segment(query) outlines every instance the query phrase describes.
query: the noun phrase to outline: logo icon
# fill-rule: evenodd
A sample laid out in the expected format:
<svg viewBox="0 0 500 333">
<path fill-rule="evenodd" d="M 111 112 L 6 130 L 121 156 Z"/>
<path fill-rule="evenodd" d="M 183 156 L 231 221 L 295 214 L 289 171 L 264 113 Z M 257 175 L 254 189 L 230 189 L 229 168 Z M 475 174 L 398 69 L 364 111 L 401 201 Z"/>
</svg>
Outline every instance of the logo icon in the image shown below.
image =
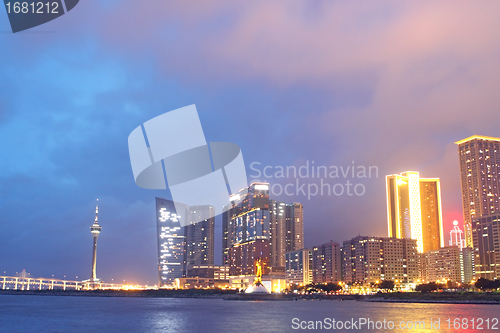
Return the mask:
<svg viewBox="0 0 500 333">
<path fill-rule="evenodd" d="M 214 207 L 214 216 L 228 210 L 231 202 L 238 204 L 240 199 L 234 196 L 230 199 L 231 194 L 247 187 L 247 177 L 242 154 L 239 146 L 229 142 L 213 142 L 207 143 L 195 105 L 190 105 L 158 116 L 146 122 L 132 131 L 128 138 L 128 145 L 132 169 L 135 181 L 138 186 L 147 189 L 166 189 L 168 184 L 176 209 L 181 212 L 181 205 L 210 205 Z M 188 224 L 185 219 L 180 219 L 181 226 Z M 195 223 L 200 221 L 190 220 L 189 223 Z"/>
<path fill-rule="evenodd" d="M 73 9 L 78 4 L 79 0 L 36 0 L 18 1 L 4 0 L 4 3 L 13 33 L 23 31 L 48 22 L 61 16 Z"/>
</svg>

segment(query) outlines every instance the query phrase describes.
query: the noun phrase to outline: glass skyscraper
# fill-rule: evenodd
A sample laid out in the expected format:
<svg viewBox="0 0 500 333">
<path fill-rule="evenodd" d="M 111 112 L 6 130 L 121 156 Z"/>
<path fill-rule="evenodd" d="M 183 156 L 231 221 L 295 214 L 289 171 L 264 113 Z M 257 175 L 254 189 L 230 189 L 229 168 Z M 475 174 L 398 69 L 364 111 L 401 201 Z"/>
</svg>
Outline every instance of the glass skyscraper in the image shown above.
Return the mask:
<svg viewBox="0 0 500 333">
<path fill-rule="evenodd" d="M 215 207 L 208 205 L 195 205 L 189 207 L 188 221 L 192 223 L 192 221 L 200 221 L 195 223 L 185 226 L 186 246 L 186 267 L 189 268 L 193 266 L 214 265 L 214 247 Z"/>
<path fill-rule="evenodd" d="M 286 252 L 295 251 L 304 248 L 303 233 L 303 205 L 299 203 L 286 204 L 285 211 L 286 224 L 285 226 L 286 230 L 285 234 L 286 240 Z"/>
<path fill-rule="evenodd" d="M 176 278 L 181 278 L 185 275 L 186 261 L 186 245 L 185 228 L 181 226 L 181 220 L 187 218 L 188 214 L 188 206 L 180 205 L 176 206 L 183 207 L 182 211 L 176 211 L 174 204 L 171 200 L 164 199 L 156 197 L 156 217 L 157 229 L 158 251 L 158 267 L 159 281 L 158 286 L 161 287 L 169 286 L 174 283 Z"/>
</svg>

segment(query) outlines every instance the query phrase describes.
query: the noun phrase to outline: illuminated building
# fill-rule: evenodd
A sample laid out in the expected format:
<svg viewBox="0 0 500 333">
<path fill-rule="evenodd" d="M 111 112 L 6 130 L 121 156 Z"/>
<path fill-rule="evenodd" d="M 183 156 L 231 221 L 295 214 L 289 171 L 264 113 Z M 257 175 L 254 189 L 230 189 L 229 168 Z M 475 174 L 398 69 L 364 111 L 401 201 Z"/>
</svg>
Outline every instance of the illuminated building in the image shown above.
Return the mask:
<svg viewBox="0 0 500 333">
<path fill-rule="evenodd" d="M 98 206 L 96 203 L 96 209 L 95 220 L 92 226 L 90 227 L 93 239 L 93 250 L 92 263 L 91 276 L 90 281 L 93 282 L 99 282 L 99 281 L 96 277 L 96 262 L 97 244 L 97 240 L 102 228 L 99 224 L 98 221 Z"/>
<path fill-rule="evenodd" d="M 457 246 L 448 246 L 432 251 L 427 252 L 421 255 L 421 258 L 424 262 L 422 266 L 425 267 L 425 271 L 421 275 L 422 282 L 428 283 L 429 282 L 443 282 L 448 281 L 464 283 L 469 283 L 473 277 L 474 268 L 472 262 L 472 248 L 465 248 L 461 249 Z"/>
<path fill-rule="evenodd" d="M 500 220 L 500 214 L 489 215 L 478 218 L 473 218 L 471 223 L 472 231 L 472 236 L 474 247 L 474 262 L 476 278 L 484 278 L 492 280 L 500 278 L 500 246 L 499 242 Z"/>
<path fill-rule="evenodd" d="M 388 233 L 389 237 L 402 238 L 409 238 L 417 240 L 417 248 L 420 253 L 438 249 L 444 246 L 444 241 L 442 221 L 440 183 L 438 178 L 420 178 L 418 172 L 409 171 L 401 174 L 390 175 L 386 176 L 387 203 L 388 225 Z"/>
<path fill-rule="evenodd" d="M 466 283 L 469 283 L 475 276 L 475 268 L 474 251 L 471 247 L 466 247 L 461 249 L 461 267 L 462 281 Z"/>
<path fill-rule="evenodd" d="M 337 282 L 342 280 L 342 265 L 343 259 L 341 253 L 340 245 L 336 242 L 331 241 L 312 248 L 312 277 L 314 283 L 320 283 Z"/>
<path fill-rule="evenodd" d="M 286 217 L 286 231 L 285 235 L 286 239 L 286 252 L 298 250 L 304 248 L 303 239 L 303 205 L 299 203 L 293 203 L 291 204 L 287 204 L 285 209 Z"/>
<path fill-rule="evenodd" d="M 214 288 L 215 284 L 215 283 L 214 279 L 197 277 L 185 277 L 183 278 L 176 278 L 174 282 L 174 285 L 176 289 L 203 289 Z"/>
<path fill-rule="evenodd" d="M 176 278 L 181 278 L 185 276 L 186 254 L 186 238 L 184 233 L 185 228 L 181 226 L 181 219 L 187 218 L 188 212 L 188 207 L 177 203 L 177 207 L 183 207 L 182 211 L 176 211 L 174 203 L 170 200 L 160 198 L 156 198 L 156 215 L 158 246 L 158 259 L 159 287 L 164 287 L 173 286 Z"/>
<path fill-rule="evenodd" d="M 344 281 L 349 284 L 355 283 L 368 284 L 375 283 L 385 280 L 390 280 L 400 283 L 415 283 L 418 278 L 418 262 L 417 241 L 413 239 L 403 238 L 404 239 L 373 237 L 358 236 L 349 240 L 343 242 L 343 249 Z"/>
<path fill-rule="evenodd" d="M 229 251 L 229 271 L 231 276 L 248 275 L 252 275 L 256 274 L 256 268 L 255 264 L 256 260 L 260 259 L 262 264 L 262 272 L 266 275 L 270 273 L 269 264 L 270 252 L 269 239 L 256 239 L 242 243 L 234 244 Z"/>
<path fill-rule="evenodd" d="M 186 267 L 206 265 L 214 265 L 214 243 L 215 207 L 208 205 L 197 205 L 195 206 L 190 206 L 188 217 L 190 224 L 185 227 L 186 245 Z M 193 223 L 193 221 L 198 221 L 200 222 Z"/>
<path fill-rule="evenodd" d="M 422 257 L 426 262 L 425 266 L 426 268 L 426 274 L 424 274 L 423 279 L 427 282 L 443 282 L 449 280 L 455 282 L 462 282 L 460 252 L 460 248 L 453 246 L 445 247 L 437 250 L 426 252 Z"/>
<path fill-rule="evenodd" d="M 264 273 L 268 275 L 271 255 L 270 250 L 270 216 L 269 207 L 270 203 L 269 196 L 269 183 L 252 183 L 248 188 L 244 188 L 239 193 L 231 195 L 230 199 L 233 203 L 235 196 L 240 201 L 238 205 L 234 205 L 222 219 L 226 218 L 226 230 L 223 229 L 223 239 L 226 234 L 229 239 L 222 245 L 227 247 L 227 263 L 230 267 L 230 275 L 250 275 L 255 273 L 255 267 L 254 263 L 256 259 L 261 259 L 263 267 Z"/>
<path fill-rule="evenodd" d="M 305 285 L 312 283 L 312 252 L 308 249 L 301 249 L 285 253 L 286 267 L 286 272 L 285 279 L 287 284 L 292 283 L 296 284 Z"/>
<path fill-rule="evenodd" d="M 229 265 L 229 271 L 232 276 L 241 275 L 250 275 L 255 274 L 255 260 L 261 259 L 264 273 L 268 275 L 271 255 L 270 248 L 271 233 L 269 203 L 269 183 L 253 183 L 247 188 L 242 189 L 239 193 L 231 195 L 230 199 L 232 202 L 239 201 L 239 203 L 231 208 L 223 218 L 223 246 L 225 247 L 224 254 L 227 252 L 224 264 Z"/>
<path fill-rule="evenodd" d="M 279 202 L 274 200 L 270 200 L 270 254 L 271 252 L 270 265 L 272 267 L 285 267 L 286 234 L 286 215 L 285 210 L 286 204 L 283 202 Z"/>
<path fill-rule="evenodd" d="M 258 239 L 268 239 L 270 238 L 269 191 L 269 184 L 265 183 L 253 183 L 247 188 L 241 190 L 238 196 L 244 198 L 240 203 L 233 208 L 234 211 L 232 220 L 233 234 L 232 244 L 238 244 Z"/>
<path fill-rule="evenodd" d="M 236 253 L 249 258 L 254 254 L 243 255 L 244 250 L 252 251 L 255 246 L 268 247 L 263 253 L 268 253 L 268 257 L 264 256 L 261 258 L 267 269 L 275 272 L 284 271 L 285 265 L 285 252 L 303 248 L 303 206 L 299 203 L 288 204 L 269 199 L 269 183 L 254 182 L 249 186 L 230 196 L 232 206 L 222 215 L 222 241 L 223 265 L 232 265 L 232 272 L 247 270 L 234 267 L 241 259 L 234 258 Z M 243 244 L 252 242 L 247 247 Z M 239 204 L 233 204 L 238 200 Z"/>
<path fill-rule="evenodd" d="M 460 248 L 461 251 L 466 245 L 465 244 L 465 240 L 462 236 L 463 232 L 458 226 L 458 221 L 454 221 L 453 223 L 454 227 L 453 228 L 450 232 L 450 236 L 449 245 L 452 246 L 456 246 Z"/>
<path fill-rule="evenodd" d="M 229 280 L 229 267 L 225 266 L 211 265 L 204 265 L 202 266 L 192 266 L 187 268 L 186 277 L 193 277 L 210 278 L 216 280 Z"/>
<path fill-rule="evenodd" d="M 232 245 L 234 237 L 234 229 L 232 224 L 232 220 L 234 216 L 234 211 L 233 206 L 234 205 L 230 204 L 226 206 L 228 207 L 224 207 L 222 215 L 222 261 L 223 265 L 229 265 L 229 251 Z"/>
<path fill-rule="evenodd" d="M 499 193 L 500 181 L 499 177 L 500 167 L 500 138 L 481 136 L 476 135 L 456 142 L 458 146 L 461 179 L 462 199 L 464 219 L 464 226 L 465 238 L 467 247 L 478 248 L 478 244 L 473 244 L 472 220 L 495 214 L 500 212 Z M 489 268 L 484 271 L 490 271 Z"/>
</svg>

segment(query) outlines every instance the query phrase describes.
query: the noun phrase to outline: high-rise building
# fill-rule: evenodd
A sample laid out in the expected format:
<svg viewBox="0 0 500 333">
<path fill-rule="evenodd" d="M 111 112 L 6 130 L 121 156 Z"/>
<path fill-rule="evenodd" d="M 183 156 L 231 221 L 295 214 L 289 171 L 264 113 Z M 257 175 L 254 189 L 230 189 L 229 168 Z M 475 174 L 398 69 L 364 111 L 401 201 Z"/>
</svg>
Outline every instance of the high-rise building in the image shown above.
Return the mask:
<svg viewBox="0 0 500 333">
<path fill-rule="evenodd" d="M 395 174 L 386 176 L 387 202 L 388 226 L 388 233 L 389 237 L 402 238 L 409 238 L 417 240 L 417 248 L 420 253 L 438 249 L 444 246 L 441 203 L 440 183 L 438 178 L 420 178 L 418 172 L 408 171 L 399 175 Z"/>
<path fill-rule="evenodd" d="M 304 243 L 303 239 L 304 235 L 303 230 L 303 205 L 299 203 L 293 203 L 285 205 L 286 227 L 285 237 L 286 245 L 286 252 L 290 252 L 304 248 Z"/>
<path fill-rule="evenodd" d="M 478 244 L 474 244 L 473 240 L 472 221 L 482 217 L 500 213 L 499 191 L 500 183 L 499 173 L 500 171 L 500 138 L 475 135 L 456 142 L 458 148 L 460 168 L 465 238 L 467 247 L 478 248 Z M 483 267 L 485 272 L 491 269 Z"/>
<path fill-rule="evenodd" d="M 286 204 L 283 202 L 279 202 L 274 200 L 270 200 L 270 254 L 271 252 L 270 265 L 272 267 L 285 267 L 286 234 L 286 217 L 285 210 Z"/>
<path fill-rule="evenodd" d="M 477 278 L 496 279 L 500 279 L 500 245 L 499 241 L 500 221 L 500 214 L 494 214 L 492 215 L 472 218 L 471 229 L 472 227 L 472 237 L 474 248 L 474 259 L 475 273 Z"/>
<path fill-rule="evenodd" d="M 312 277 L 314 283 L 320 283 L 337 282 L 342 280 L 342 266 L 343 260 L 341 253 L 340 245 L 336 242 L 331 241 L 312 248 Z"/>
<path fill-rule="evenodd" d="M 269 196 L 269 183 L 252 183 L 248 188 L 240 191 L 239 198 L 243 198 L 239 204 L 235 206 L 232 220 L 233 234 L 233 239 L 232 244 L 238 244 L 257 239 L 269 239 L 270 235 Z"/>
<path fill-rule="evenodd" d="M 457 246 L 448 246 L 432 251 L 427 252 L 421 255 L 422 267 L 425 267 L 425 271 L 421 275 L 421 282 L 441 282 L 448 281 L 464 283 L 468 283 L 472 280 L 474 270 L 472 258 L 472 248 L 465 248 L 461 249 Z"/>
<path fill-rule="evenodd" d="M 305 285 L 312 283 L 312 260 L 311 251 L 308 249 L 301 249 L 285 253 L 285 259 L 286 263 L 285 266 L 286 272 L 285 279 L 287 284 L 291 283 Z"/>
<path fill-rule="evenodd" d="M 230 204 L 225 206 L 223 210 L 222 217 L 222 265 L 228 266 L 230 261 L 229 256 L 229 251 L 232 246 L 234 238 L 234 229 L 232 223 L 233 218 L 235 209 L 234 210 L 234 205 Z"/>
<path fill-rule="evenodd" d="M 98 204 L 96 204 L 95 220 L 92 226 L 90 227 L 93 238 L 93 247 L 92 266 L 90 282 L 96 282 L 100 281 L 96 278 L 96 260 L 97 244 L 97 240 L 102 228 L 99 224 L 98 221 Z"/>
<path fill-rule="evenodd" d="M 191 223 L 185 227 L 186 244 L 186 267 L 188 268 L 192 266 L 214 265 L 214 247 L 215 207 L 208 205 L 197 205 L 189 207 L 188 220 Z M 193 221 L 198 221 L 200 222 L 193 223 Z"/>
<path fill-rule="evenodd" d="M 233 206 L 223 218 L 226 217 L 226 230 L 223 230 L 223 238 L 226 234 L 228 238 L 223 246 L 228 247 L 227 254 L 227 260 L 230 267 L 231 275 L 253 275 L 256 268 L 254 263 L 257 259 L 261 259 L 263 272 L 269 272 L 269 268 L 271 255 L 270 250 L 270 241 L 271 237 L 270 232 L 270 216 L 269 183 L 252 183 L 248 188 L 242 189 L 238 194 L 233 194 L 230 198 L 231 202 L 239 201 L 239 204 Z"/>
<path fill-rule="evenodd" d="M 171 200 L 164 199 L 156 197 L 156 215 L 158 246 L 158 260 L 159 288 L 171 286 L 175 283 L 175 279 L 184 277 L 186 265 L 186 238 L 184 233 L 185 229 L 181 224 L 181 219 L 187 219 L 188 213 L 188 206 L 177 203 L 177 207 L 181 207 L 183 211 L 177 211 L 174 204 Z"/>
<path fill-rule="evenodd" d="M 243 189 L 229 198 L 233 204 L 222 215 L 222 248 L 224 265 L 235 265 L 234 253 L 239 253 L 245 249 L 250 250 L 252 246 L 241 246 L 247 242 L 259 240 L 264 240 L 269 248 L 265 253 L 269 253 L 269 257 L 261 258 L 273 271 L 285 271 L 285 252 L 303 248 L 303 206 L 299 203 L 288 204 L 269 199 L 269 183 L 254 182 L 247 188 Z M 239 248 L 230 254 L 232 248 L 237 246 Z"/>
<path fill-rule="evenodd" d="M 350 284 L 355 282 L 365 284 L 377 283 L 383 280 L 390 280 L 400 283 L 415 283 L 419 275 L 417 241 L 413 239 L 403 238 L 404 239 L 373 237 L 358 236 L 349 240 L 343 242 L 344 281 Z"/>
<path fill-rule="evenodd" d="M 459 247 L 453 246 L 445 247 L 436 250 L 427 252 L 422 255 L 422 260 L 426 260 L 426 273 L 424 276 L 424 282 L 441 282 L 448 280 L 455 282 L 462 282 L 460 251 Z"/>
<path fill-rule="evenodd" d="M 461 265 L 462 281 L 465 283 L 470 283 L 473 279 L 475 275 L 475 266 L 474 253 L 474 249 L 469 247 L 464 247 L 461 251 Z"/>
</svg>

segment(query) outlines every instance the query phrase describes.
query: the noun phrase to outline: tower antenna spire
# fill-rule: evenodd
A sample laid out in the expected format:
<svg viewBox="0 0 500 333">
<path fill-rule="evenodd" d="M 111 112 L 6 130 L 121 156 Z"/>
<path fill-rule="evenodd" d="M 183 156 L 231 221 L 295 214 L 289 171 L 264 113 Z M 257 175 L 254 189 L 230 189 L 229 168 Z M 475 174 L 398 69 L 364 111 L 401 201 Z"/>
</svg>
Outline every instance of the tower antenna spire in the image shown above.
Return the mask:
<svg viewBox="0 0 500 333">
<path fill-rule="evenodd" d="M 96 208 L 95 223 L 98 223 L 98 200 L 100 199 L 97 199 Z"/>
</svg>

